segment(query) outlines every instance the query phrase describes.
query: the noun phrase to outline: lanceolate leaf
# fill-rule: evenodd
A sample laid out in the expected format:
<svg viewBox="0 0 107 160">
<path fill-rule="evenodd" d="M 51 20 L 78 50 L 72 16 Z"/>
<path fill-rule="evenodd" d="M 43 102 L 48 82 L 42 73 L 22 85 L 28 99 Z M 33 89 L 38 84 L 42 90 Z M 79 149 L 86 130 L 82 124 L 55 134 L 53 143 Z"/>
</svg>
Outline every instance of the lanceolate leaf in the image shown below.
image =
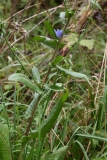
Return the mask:
<svg viewBox="0 0 107 160">
<path fill-rule="evenodd" d="M 54 65 L 56 65 L 63 60 L 63 56 L 62 55 L 58 55 L 60 56 L 55 57 L 54 61 L 51 63 Z"/>
<path fill-rule="evenodd" d="M 94 159 L 90 159 L 93 160 L 106 160 L 106 158 L 96 158 Z"/>
<path fill-rule="evenodd" d="M 58 149 L 54 152 L 51 154 L 49 155 L 51 156 L 48 156 L 44 159 L 49 160 L 57 160 L 55 159 L 59 160 L 63 158 L 60 157 L 63 157 L 64 154 L 67 149 L 67 146 L 63 146 L 65 147 L 62 147 Z"/>
<path fill-rule="evenodd" d="M 37 41 L 40 42 L 44 42 L 46 39 L 46 37 L 42 36 L 36 36 L 32 39 Z"/>
<path fill-rule="evenodd" d="M 49 90 L 49 89 L 55 91 L 63 91 L 65 89 L 63 87 L 56 85 L 44 85 L 45 88 Z"/>
<path fill-rule="evenodd" d="M 67 92 L 62 95 L 62 96 L 57 102 L 51 111 L 49 115 L 46 120 L 43 121 L 40 127 L 40 130 L 39 131 L 37 130 L 31 134 L 31 138 L 29 135 L 29 137 L 25 137 L 23 138 L 23 142 L 21 143 L 26 143 L 32 138 L 37 138 L 38 137 L 38 133 L 40 133 L 40 137 L 42 138 L 46 136 L 47 132 L 48 134 L 50 130 L 51 130 L 55 123 L 61 111 L 62 107 L 68 96 L 68 92 Z"/>
<path fill-rule="evenodd" d="M 53 38 L 57 39 L 56 35 L 52 26 L 50 23 L 51 22 L 45 21 L 44 23 L 46 27 L 47 30 L 52 37 Z"/>
<path fill-rule="evenodd" d="M 91 85 L 91 84 L 87 76 L 84 74 L 72 71 L 73 70 L 68 70 L 61 67 L 57 65 L 57 68 L 64 72 L 66 74 L 73 76 L 73 77 L 82 78 L 86 79 L 87 82 Z"/>
<path fill-rule="evenodd" d="M 47 39 L 42 43 L 45 45 L 52 48 L 56 48 L 56 47 L 58 43 L 58 41 L 56 40 L 51 39 Z"/>
<path fill-rule="evenodd" d="M 36 93 L 34 94 L 34 98 L 29 105 L 25 113 L 26 118 L 30 117 L 36 103 L 39 95 L 40 94 Z"/>
<path fill-rule="evenodd" d="M 76 142 L 80 147 L 83 153 L 86 160 L 89 160 L 89 158 L 82 144 L 77 140 L 76 141 Z"/>
<path fill-rule="evenodd" d="M 32 73 L 34 77 L 37 81 L 39 84 L 40 82 L 40 75 L 38 69 L 35 67 L 32 68 Z"/>
<path fill-rule="evenodd" d="M 97 1 L 98 0 L 90 0 L 91 3 L 101 10 L 102 10 L 101 6 L 100 5 Z"/>
<path fill-rule="evenodd" d="M 36 85 L 31 81 L 24 75 L 19 73 L 14 73 L 16 74 L 11 74 L 13 75 L 9 76 L 8 80 L 21 82 L 22 83 L 31 89 L 32 91 L 37 92 L 40 94 L 41 92 L 42 94 L 42 90 Z"/>
<path fill-rule="evenodd" d="M 11 155 L 10 149 L 9 138 L 9 133 L 8 126 L 5 124 L 0 124 L 0 160 L 12 160 Z"/>
<path fill-rule="evenodd" d="M 96 140 L 107 142 L 107 138 L 106 137 L 102 138 L 104 137 L 95 136 L 88 134 L 76 134 L 76 136 L 84 137 L 90 139 L 98 139 Z"/>
<path fill-rule="evenodd" d="M 40 132 L 41 137 L 45 137 L 46 134 L 51 130 L 55 123 L 59 115 L 65 100 L 67 99 L 68 95 L 68 93 L 64 93 L 60 99 L 53 108 L 50 113 L 46 120 L 42 123 L 40 128 L 41 130 L 41 134 Z"/>
<path fill-rule="evenodd" d="M 48 37 L 40 36 L 36 36 L 32 39 L 43 44 L 47 46 L 55 49 L 56 48 L 58 44 L 58 40 L 49 38 Z M 63 48 L 65 44 L 64 43 L 60 43 L 59 47 L 61 50 L 62 46 Z"/>
<path fill-rule="evenodd" d="M 43 105 L 46 101 L 50 95 L 51 91 L 52 90 L 47 90 L 49 91 L 44 92 L 43 96 L 41 98 L 39 103 L 41 104 L 39 105 Z"/>
</svg>

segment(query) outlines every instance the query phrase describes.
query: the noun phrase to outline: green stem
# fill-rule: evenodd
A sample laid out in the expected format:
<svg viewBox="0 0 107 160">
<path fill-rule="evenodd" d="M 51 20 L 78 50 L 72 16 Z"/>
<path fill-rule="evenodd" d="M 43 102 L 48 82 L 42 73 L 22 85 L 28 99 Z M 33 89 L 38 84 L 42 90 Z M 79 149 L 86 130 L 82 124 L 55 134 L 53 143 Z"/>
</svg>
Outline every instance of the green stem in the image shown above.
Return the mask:
<svg viewBox="0 0 107 160">
<path fill-rule="evenodd" d="M 59 46 L 62 39 L 64 33 L 69 23 L 70 19 L 70 17 L 68 17 L 68 19 L 63 31 L 62 35 L 58 42 L 57 46 L 53 54 L 51 61 L 52 62 L 56 56 L 59 49 Z M 45 79 L 44 80 L 44 84 L 46 82 L 49 74 L 51 72 L 52 66 L 50 65 L 47 72 Z"/>
</svg>

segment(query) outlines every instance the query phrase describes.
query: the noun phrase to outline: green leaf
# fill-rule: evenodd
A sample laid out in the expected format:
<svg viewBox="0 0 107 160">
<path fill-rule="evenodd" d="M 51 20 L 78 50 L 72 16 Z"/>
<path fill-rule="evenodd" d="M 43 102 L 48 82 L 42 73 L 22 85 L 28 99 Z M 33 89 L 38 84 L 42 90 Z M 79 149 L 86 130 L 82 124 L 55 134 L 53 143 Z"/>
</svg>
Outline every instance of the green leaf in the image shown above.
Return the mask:
<svg viewBox="0 0 107 160">
<path fill-rule="evenodd" d="M 39 105 L 44 105 L 44 104 L 47 100 L 51 92 L 51 90 L 46 91 L 48 92 L 44 92 L 43 96 L 41 98 L 39 103 L 41 104 Z"/>
<path fill-rule="evenodd" d="M 79 41 L 78 36 L 79 35 L 75 33 L 71 33 L 62 39 L 64 39 L 64 41 L 68 42 L 67 45 L 69 47 L 70 47 Z M 79 44 L 86 47 L 90 50 L 92 50 L 94 45 L 95 40 L 91 39 L 89 40 L 85 39 L 82 39 L 84 40 L 80 40 Z"/>
<path fill-rule="evenodd" d="M 78 34 L 74 33 L 69 33 L 66 37 L 62 38 L 64 39 L 64 41 L 68 42 L 68 45 L 66 46 L 71 47 L 73 45 L 77 42 L 78 42 Z"/>
<path fill-rule="evenodd" d="M 98 0 L 90 0 L 91 3 L 101 10 L 102 10 L 101 6 L 100 5 L 97 1 Z"/>
<path fill-rule="evenodd" d="M 65 147 L 62 147 L 58 149 L 50 155 L 45 158 L 47 160 L 56 160 L 61 159 L 62 156 L 63 158 L 63 155 L 67 148 L 67 146 L 63 146 Z"/>
<path fill-rule="evenodd" d="M 54 49 L 57 47 L 58 43 L 59 42 L 55 39 L 46 38 L 46 39 L 43 43 L 43 44 L 48 46 Z M 59 45 L 59 49 L 61 49 L 66 45 L 64 43 L 60 43 Z"/>
<path fill-rule="evenodd" d="M 99 108 L 97 112 L 97 130 L 101 130 L 103 121 L 104 121 L 105 114 L 105 110 L 107 105 L 107 85 L 105 85 L 103 96 L 102 101 L 103 99 L 103 101 L 99 103 Z"/>
<path fill-rule="evenodd" d="M 95 159 L 90 159 L 93 160 L 106 160 L 107 158 L 93 158 Z"/>
<path fill-rule="evenodd" d="M 36 36 L 32 39 L 37 41 L 40 42 L 44 42 L 46 39 L 46 37 L 42 36 Z"/>
<path fill-rule="evenodd" d="M 106 108 L 107 104 L 107 85 L 105 85 L 103 96 L 103 103 L 101 103 L 105 106 L 103 107 Z M 104 110 L 105 110 L 106 109 L 104 109 Z"/>
<path fill-rule="evenodd" d="M 39 94 L 37 93 L 35 93 L 34 96 L 34 98 L 29 105 L 25 113 L 25 117 L 27 118 L 30 117 L 36 103 L 38 99 Z"/>
<path fill-rule="evenodd" d="M 49 38 L 48 37 L 40 36 L 36 36 L 32 39 L 43 44 L 54 49 L 56 48 L 58 44 L 58 40 Z M 64 43 L 60 43 L 59 48 L 62 49 L 63 48 L 65 44 Z"/>
<path fill-rule="evenodd" d="M 8 126 L 5 124 L 0 124 L 0 160 L 12 160 L 11 155 L 10 148 L 9 137 L 9 133 Z"/>
<path fill-rule="evenodd" d="M 83 39 L 85 40 L 82 40 L 78 43 L 81 43 L 79 44 L 86 47 L 90 50 L 92 50 L 94 45 L 95 40 L 91 39 L 92 40 Z"/>
<path fill-rule="evenodd" d="M 34 158 L 34 143 L 33 143 L 31 148 L 30 151 L 30 152 L 27 157 L 26 160 L 33 160 Z"/>
<path fill-rule="evenodd" d="M 31 89 L 31 90 L 40 94 L 42 93 L 42 90 L 37 86 L 30 80 L 24 75 L 19 73 L 14 73 L 16 74 L 11 74 L 13 75 L 9 76 L 8 80 L 13 81 L 17 81 L 22 83 Z"/>
<path fill-rule="evenodd" d="M 107 142 L 107 138 L 103 138 L 98 136 L 93 136 L 89 134 L 76 134 L 76 136 L 84 137 L 90 139 L 96 139 L 102 141 Z"/>
<path fill-rule="evenodd" d="M 31 133 L 29 137 L 27 136 L 23 137 L 22 144 L 27 143 L 30 139 L 35 138 L 37 138 L 39 133 L 40 133 L 40 137 L 42 138 L 46 136 L 47 132 L 48 134 L 50 130 L 51 130 L 55 123 L 61 111 L 62 107 L 68 96 L 68 92 L 64 93 L 63 93 L 62 97 L 58 100 L 48 116 L 41 124 L 40 126 L 40 130 L 37 130 L 32 133 Z"/>
<path fill-rule="evenodd" d="M 107 68 L 105 68 L 105 84 L 107 87 Z"/>
<path fill-rule="evenodd" d="M 11 90 L 13 86 L 12 84 L 6 84 L 8 85 L 4 85 L 4 89 L 7 90 Z"/>
<path fill-rule="evenodd" d="M 53 60 L 52 64 L 55 65 L 62 61 L 63 60 L 63 56 L 59 55 L 60 56 L 55 57 L 54 62 Z"/>
<path fill-rule="evenodd" d="M 56 40 L 50 39 L 46 39 L 43 43 L 43 44 L 48 46 L 54 49 L 57 47 L 58 41 Z"/>
<path fill-rule="evenodd" d="M 73 77 L 82 78 L 86 79 L 87 82 L 91 85 L 91 84 L 87 76 L 84 74 L 72 71 L 73 70 L 68 70 L 61 67 L 57 65 L 57 68 L 64 72 L 66 74 L 73 76 Z"/>
<path fill-rule="evenodd" d="M 55 91 L 63 91 L 65 89 L 63 87 L 56 85 L 44 85 L 46 89 L 49 89 Z"/>
<path fill-rule="evenodd" d="M 51 24 L 49 23 L 51 22 L 45 21 L 44 23 L 46 28 L 48 32 L 52 37 L 52 38 L 57 39 L 57 37 Z"/>
<path fill-rule="evenodd" d="M 78 132 L 79 128 L 75 130 L 73 134 L 73 135 L 72 139 L 71 137 L 68 143 L 70 143 L 68 145 L 68 149 L 67 150 L 68 152 L 72 144 L 71 154 L 72 152 L 73 155 L 75 160 L 80 160 L 82 155 L 84 154 L 82 153 L 80 148 L 78 144 L 76 143 L 71 143 L 75 140 L 74 139 L 73 137 L 74 137 L 76 132 Z M 77 140 L 81 143 L 85 142 L 83 140 L 85 139 L 82 137 L 77 137 L 76 140 Z M 81 154 L 76 154 L 79 153 Z M 67 154 L 67 153 L 66 152 L 66 154 Z"/>
<path fill-rule="evenodd" d="M 83 153 L 86 160 L 89 160 L 88 156 L 82 144 L 77 140 L 76 141 L 76 142 L 80 147 Z"/>
<path fill-rule="evenodd" d="M 59 101 L 58 99 L 58 101 L 55 105 L 46 119 L 47 120 L 42 121 L 44 122 L 42 123 L 40 129 L 41 129 L 40 133 L 41 131 L 40 135 L 41 133 L 41 137 L 45 137 L 46 134 L 49 133 L 50 129 L 51 130 L 55 123 L 59 115 L 61 110 L 64 103 L 64 100 L 65 102 L 68 96 L 68 92 L 67 92 L 65 93 L 64 93 L 60 99 Z"/>
<path fill-rule="evenodd" d="M 69 19 L 72 17 L 73 17 L 73 16 L 75 12 L 74 10 L 70 10 L 72 11 L 67 11 L 66 13 Z"/>
<path fill-rule="evenodd" d="M 103 121 L 105 114 L 105 108 L 103 104 L 104 103 L 99 103 L 99 108 L 97 112 L 98 112 L 97 115 L 97 128 L 95 129 L 100 130 L 101 130 Z"/>
<path fill-rule="evenodd" d="M 32 68 L 32 73 L 34 77 L 37 81 L 39 84 L 40 82 L 40 75 L 38 69 L 35 67 Z"/>
</svg>

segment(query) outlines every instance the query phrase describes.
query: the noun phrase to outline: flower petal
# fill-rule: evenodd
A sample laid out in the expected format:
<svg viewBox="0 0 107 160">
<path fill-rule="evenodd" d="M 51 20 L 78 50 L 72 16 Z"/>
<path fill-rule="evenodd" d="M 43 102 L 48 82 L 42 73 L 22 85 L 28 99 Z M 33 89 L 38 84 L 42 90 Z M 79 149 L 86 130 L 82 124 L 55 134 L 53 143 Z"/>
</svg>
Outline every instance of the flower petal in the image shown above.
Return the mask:
<svg viewBox="0 0 107 160">
<path fill-rule="evenodd" d="M 59 30 L 59 29 L 56 30 L 54 29 L 56 36 L 59 38 L 62 36 L 63 30 Z"/>
</svg>

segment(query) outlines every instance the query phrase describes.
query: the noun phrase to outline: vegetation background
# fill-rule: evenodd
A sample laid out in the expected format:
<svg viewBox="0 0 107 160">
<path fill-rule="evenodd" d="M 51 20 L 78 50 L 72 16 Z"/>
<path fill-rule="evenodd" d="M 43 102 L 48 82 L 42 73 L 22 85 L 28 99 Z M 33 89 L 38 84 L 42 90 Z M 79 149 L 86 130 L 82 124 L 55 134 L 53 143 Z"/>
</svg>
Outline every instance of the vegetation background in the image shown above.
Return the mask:
<svg viewBox="0 0 107 160">
<path fill-rule="evenodd" d="M 39 0 L 0 0 L 0 160 L 107 160 L 107 34 L 107 0 Z"/>
</svg>

